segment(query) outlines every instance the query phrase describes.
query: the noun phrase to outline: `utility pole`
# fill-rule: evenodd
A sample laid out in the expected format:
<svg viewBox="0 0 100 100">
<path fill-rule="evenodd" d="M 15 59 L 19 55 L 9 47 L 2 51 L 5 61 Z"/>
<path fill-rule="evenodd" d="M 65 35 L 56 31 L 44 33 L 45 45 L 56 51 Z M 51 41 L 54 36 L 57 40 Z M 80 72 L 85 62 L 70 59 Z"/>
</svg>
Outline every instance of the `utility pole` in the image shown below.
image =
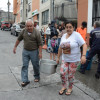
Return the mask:
<svg viewBox="0 0 100 100">
<path fill-rule="evenodd" d="M 11 5 L 9 1 L 10 0 L 8 0 L 8 4 L 7 2 L 8 8 L 8 23 L 10 18 L 9 15 L 9 6 Z"/>
<path fill-rule="evenodd" d="M 54 0 L 53 1 L 53 21 L 54 19 Z"/>
</svg>

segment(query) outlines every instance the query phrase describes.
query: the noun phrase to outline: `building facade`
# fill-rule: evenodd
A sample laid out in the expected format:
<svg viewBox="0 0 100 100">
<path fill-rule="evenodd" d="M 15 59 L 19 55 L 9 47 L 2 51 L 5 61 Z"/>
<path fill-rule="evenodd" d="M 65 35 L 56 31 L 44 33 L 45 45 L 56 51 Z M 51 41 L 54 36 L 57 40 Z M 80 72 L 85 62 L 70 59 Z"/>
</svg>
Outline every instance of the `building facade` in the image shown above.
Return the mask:
<svg viewBox="0 0 100 100">
<path fill-rule="evenodd" d="M 14 22 L 14 16 L 12 12 L 9 12 L 9 20 L 8 17 L 8 12 L 1 10 L 0 11 L 0 22 L 3 21 L 8 21 L 12 23 Z"/>
<path fill-rule="evenodd" d="M 48 27 L 48 23 L 49 23 L 53 20 L 62 20 L 60 21 L 64 20 L 60 18 L 65 18 L 67 20 L 77 20 L 77 0 L 41 0 L 40 3 L 40 15 L 39 22 L 40 28 L 44 30 Z"/>
<path fill-rule="evenodd" d="M 40 0 L 32 0 L 32 17 L 33 21 L 36 20 L 40 21 L 39 20 L 39 16 L 40 6 Z"/>
<path fill-rule="evenodd" d="M 77 13 L 76 0 L 14 0 L 14 11 L 15 19 L 15 23 L 19 23 L 23 21 L 26 21 L 26 19 L 32 19 L 34 22 L 34 20 L 38 20 L 39 22 L 39 26 L 40 30 L 43 29 L 45 31 L 48 25 L 51 21 L 56 19 L 61 20 L 58 18 L 62 17 L 67 19 L 68 20 L 76 20 L 77 18 Z"/>
<path fill-rule="evenodd" d="M 89 34 L 92 29 L 93 29 L 93 25 L 94 21 L 99 21 L 100 19 L 100 10 L 99 12 L 100 6 L 100 0 L 78 0 L 78 26 L 80 26 L 82 22 L 82 21 L 86 21 L 87 23 L 87 43 L 89 46 Z"/>
<path fill-rule="evenodd" d="M 13 13 L 15 16 L 15 23 L 25 22 L 27 19 L 33 19 L 34 22 L 34 19 L 39 19 L 38 15 L 39 17 L 39 1 L 41 0 L 14 0 L 13 3 Z M 35 13 L 37 10 L 38 13 L 37 14 Z M 33 14 L 34 13 L 36 14 Z"/>
</svg>

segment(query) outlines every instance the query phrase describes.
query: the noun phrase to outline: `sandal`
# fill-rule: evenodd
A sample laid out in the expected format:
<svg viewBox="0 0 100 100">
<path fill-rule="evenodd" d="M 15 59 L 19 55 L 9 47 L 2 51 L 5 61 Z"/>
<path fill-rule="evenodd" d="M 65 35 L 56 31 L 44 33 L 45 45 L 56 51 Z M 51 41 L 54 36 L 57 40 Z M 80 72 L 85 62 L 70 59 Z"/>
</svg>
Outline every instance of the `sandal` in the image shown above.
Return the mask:
<svg viewBox="0 0 100 100">
<path fill-rule="evenodd" d="M 34 79 L 34 82 L 39 82 L 40 79 Z"/>
<path fill-rule="evenodd" d="M 30 83 L 31 82 L 24 82 L 20 84 L 22 85 L 20 86 L 24 87 Z"/>
<path fill-rule="evenodd" d="M 59 95 L 63 95 L 65 93 L 66 89 L 67 88 L 63 88 L 59 91 Z"/>
<path fill-rule="evenodd" d="M 67 95 L 71 95 L 72 91 L 72 89 L 68 89 L 66 93 L 64 94 Z"/>
</svg>

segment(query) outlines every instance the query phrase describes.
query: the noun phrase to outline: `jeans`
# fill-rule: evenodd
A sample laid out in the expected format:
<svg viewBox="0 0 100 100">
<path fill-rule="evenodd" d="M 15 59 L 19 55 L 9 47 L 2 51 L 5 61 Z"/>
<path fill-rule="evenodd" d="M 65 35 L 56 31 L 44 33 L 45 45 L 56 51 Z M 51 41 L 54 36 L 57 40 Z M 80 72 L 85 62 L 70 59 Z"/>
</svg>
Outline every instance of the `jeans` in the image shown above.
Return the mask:
<svg viewBox="0 0 100 100">
<path fill-rule="evenodd" d="M 100 49 L 96 48 L 91 48 L 89 51 L 89 53 L 87 57 L 85 58 L 87 59 L 85 64 L 82 64 L 81 68 L 80 69 L 84 71 L 85 71 L 92 58 L 97 54 L 98 56 L 98 63 L 97 72 L 100 73 Z"/>
<path fill-rule="evenodd" d="M 31 59 L 32 66 L 33 64 L 34 73 L 34 77 L 37 79 L 41 78 L 40 77 L 39 67 L 39 63 L 38 50 L 29 51 L 24 49 L 23 50 L 22 56 L 23 64 L 21 71 L 21 76 L 22 82 L 29 82 L 28 77 L 28 70 L 29 62 Z"/>
</svg>

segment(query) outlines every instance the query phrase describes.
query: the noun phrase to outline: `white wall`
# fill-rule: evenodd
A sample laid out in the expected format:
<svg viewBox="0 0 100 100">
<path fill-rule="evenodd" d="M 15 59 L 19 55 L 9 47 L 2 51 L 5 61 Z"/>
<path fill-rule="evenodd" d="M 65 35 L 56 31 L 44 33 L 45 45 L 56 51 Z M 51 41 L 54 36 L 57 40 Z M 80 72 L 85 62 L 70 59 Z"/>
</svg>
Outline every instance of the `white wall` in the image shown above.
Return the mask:
<svg viewBox="0 0 100 100">
<path fill-rule="evenodd" d="M 87 27 L 87 33 L 91 33 L 89 32 L 93 29 L 92 22 L 92 12 L 93 0 L 88 0 L 88 19 L 87 24 L 88 22 Z"/>
</svg>

